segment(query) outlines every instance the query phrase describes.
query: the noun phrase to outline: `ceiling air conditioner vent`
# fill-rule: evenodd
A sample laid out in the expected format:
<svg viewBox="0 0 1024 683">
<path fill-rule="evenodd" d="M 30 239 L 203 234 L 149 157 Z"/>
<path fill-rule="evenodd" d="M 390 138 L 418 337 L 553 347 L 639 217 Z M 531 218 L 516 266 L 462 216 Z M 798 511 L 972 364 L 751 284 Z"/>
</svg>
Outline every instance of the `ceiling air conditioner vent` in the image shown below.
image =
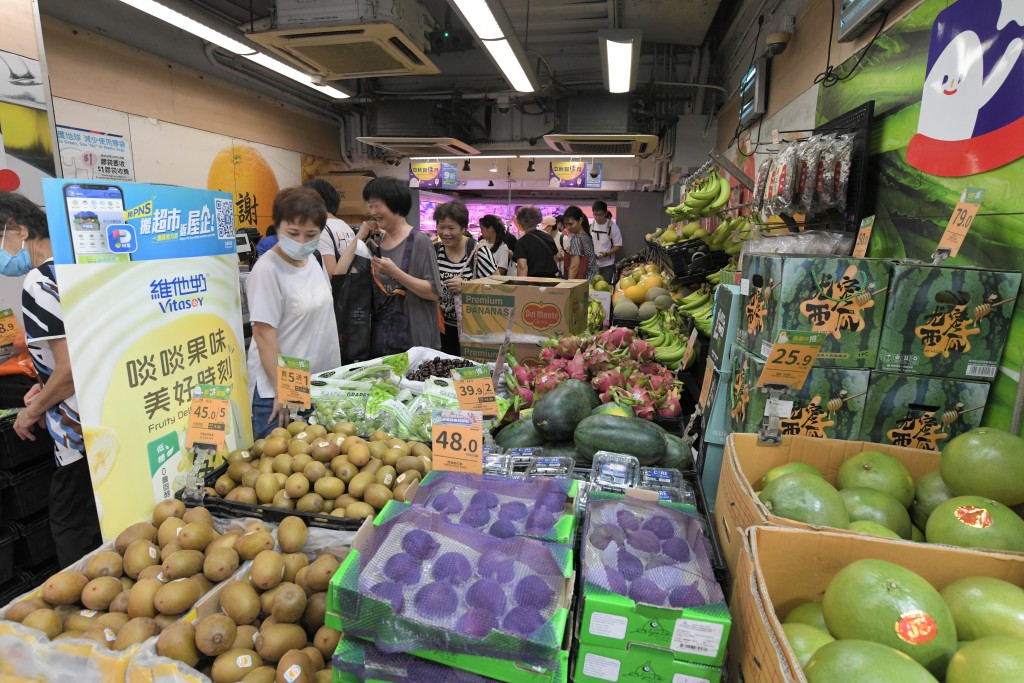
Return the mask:
<svg viewBox="0 0 1024 683">
<path fill-rule="evenodd" d="M 588 135 L 550 134 L 543 137 L 548 146 L 559 153 L 583 156 L 593 156 L 617 154 L 631 154 L 643 157 L 649 156 L 655 152 L 659 143 L 658 137 L 654 135 L 629 134 L 621 135 Z"/>
<path fill-rule="evenodd" d="M 428 138 L 406 137 L 359 137 L 357 141 L 381 148 L 397 156 L 405 157 L 418 156 L 467 156 L 479 154 L 479 150 L 465 143 L 453 138 L 440 138 L 432 137 Z"/>
</svg>

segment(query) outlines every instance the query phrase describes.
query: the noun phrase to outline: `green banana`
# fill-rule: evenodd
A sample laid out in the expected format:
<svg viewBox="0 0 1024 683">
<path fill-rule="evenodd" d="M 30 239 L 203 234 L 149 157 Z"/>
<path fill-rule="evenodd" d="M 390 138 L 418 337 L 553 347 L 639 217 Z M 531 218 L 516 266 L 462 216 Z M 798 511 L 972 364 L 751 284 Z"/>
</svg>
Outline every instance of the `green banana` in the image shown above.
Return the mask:
<svg viewBox="0 0 1024 683">
<path fill-rule="evenodd" d="M 730 183 L 720 176 L 718 176 L 719 180 L 718 187 L 719 191 L 716 197 L 710 203 L 708 207 L 713 213 L 717 213 L 726 207 L 730 198 L 732 189 Z"/>
</svg>

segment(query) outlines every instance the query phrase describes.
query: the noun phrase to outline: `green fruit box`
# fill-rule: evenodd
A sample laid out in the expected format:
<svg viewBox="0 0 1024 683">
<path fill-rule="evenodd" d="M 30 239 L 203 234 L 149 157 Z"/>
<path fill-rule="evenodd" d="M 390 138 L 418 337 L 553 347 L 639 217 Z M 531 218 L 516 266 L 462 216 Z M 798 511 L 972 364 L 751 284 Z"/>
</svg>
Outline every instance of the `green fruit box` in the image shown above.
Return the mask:
<svg viewBox="0 0 1024 683">
<path fill-rule="evenodd" d="M 1003 348 L 1008 336 L 1014 307 L 1021 281 L 1021 272 L 901 263 L 895 266 L 876 366 L 878 370 L 932 376 L 993 381 L 996 377 Z"/>
<path fill-rule="evenodd" d="M 779 430 L 782 435 L 843 439 L 857 439 L 861 434 L 868 392 L 872 373 L 868 370 L 816 367 L 810 371 L 803 389 L 785 392 L 781 397 Z M 732 372 L 728 386 L 730 431 L 734 433 L 756 433 L 762 425 L 768 403 L 768 394 L 756 385 L 764 365 L 763 360 L 735 345 L 732 362 Z"/>
<path fill-rule="evenodd" d="M 727 368 L 729 360 L 729 354 L 741 325 L 745 325 L 745 320 L 742 313 L 740 289 L 737 285 L 719 284 L 714 291 L 714 307 L 710 340 L 708 354 L 716 369 L 720 371 Z"/>
<path fill-rule="evenodd" d="M 558 666 L 573 592 L 573 552 L 562 545 L 521 538 L 499 539 L 466 526 L 449 523 L 438 512 L 419 506 L 405 506 L 392 500 L 372 521 L 368 520 L 354 537 L 351 552 L 330 581 L 327 610 L 335 613 L 345 634 L 374 641 L 381 649 L 409 651 L 436 649 L 546 667 Z M 462 592 L 477 584 L 476 572 L 494 574 L 490 582 L 506 587 L 513 597 L 495 597 L 491 615 L 481 608 L 457 614 Z M 546 604 L 532 608 L 523 607 L 520 589 L 525 580 L 544 583 L 548 593 Z M 479 627 L 469 616 L 489 616 L 490 626 Z M 410 558 L 421 560 L 417 568 L 403 567 Z M 405 541 L 415 533 L 420 550 Z M 443 563 L 438 560 L 460 556 L 465 560 Z M 470 634 L 475 630 L 487 633 L 479 637 Z M 504 609 L 518 603 L 507 615 Z M 390 563 L 397 556 L 404 562 Z"/>
<path fill-rule="evenodd" d="M 816 364 L 821 367 L 852 368 L 874 368 L 883 326 L 892 267 L 892 262 L 887 260 L 821 256 L 786 256 L 754 253 L 744 256 L 743 277 L 740 287 L 743 314 L 736 340 L 746 350 L 762 358 L 766 357 L 781 330 L 827 333 Z"/>
<path fill-rule="evenodd" d="M 873 371 L 864 409 L 863 426 L 861 436 L 862 440 L 917 449 L 937 451 L 956 436 L 980 426 L 991 385 L 985 382 L 946 379 L 879 372 Z"/>
<path fill-rule="evenodd" d="M 625 649 L 616 649 L 581 643 L 578 649 L 578 655 L 574 667 L 573 682 L 578 683 L 609 683 L 640 681 L 683 683 L 720 683 L 723 669 L 684 660 L 675 659 L 670 652 L 656 648 L 633 645 Z"/>
<path fill-rule="evenodd" d="M 592 493 L 588 502 L 588 520 L 581 552 L 583 567 L 581 614 L 577 627 L 579 646 L 605 648 L 621 652 L 639 646 L 661 649 L 667 657 L 713 667 L 722 666 L 732 621 L 711 565 L 711 555 L 700 518 L 692 506 L 658 500 L 651 492 L 631 489 L 624 495 L 602 492 Z M 599 522 L 611 513 L 624 529 L 633 523 L 620 517 L 623 513 L 635 520 L 645 520 L 636 533 L 655 532 L 649 521 L 658 518 L 671 520 L 672 533 L 657 535 L 663 539 L 660 551 L 639 550 L 640 540 L 624 535 L 600 546 L 605 539 L 596 538 L 609 524 Z M 637 601 L 620 593 L 626 592 L 639 596 L 641 582 L 656 595 L 643 600 L 661 600 L 658 605 Z M 689 548 L 685 557 L 667 548 L 666 542 L 681 540 Z M 676 589 L 684 592 L 691 606 L 672 608 L 673 601 Z M 625 581 L 629 573 L 633 575 L 628 590 Z"/>
<path fill-rule="evenodd" d="M 732 375 L 732 366 L 728 361 L 723 371 L 713 370 L 707 402 L 708 408 L 706 408 L 703 417 L 704 430 L 703 435 L 703 442 L 722 445 L 731 431 L 730 408 L 729 398 Z"/>
</svg>

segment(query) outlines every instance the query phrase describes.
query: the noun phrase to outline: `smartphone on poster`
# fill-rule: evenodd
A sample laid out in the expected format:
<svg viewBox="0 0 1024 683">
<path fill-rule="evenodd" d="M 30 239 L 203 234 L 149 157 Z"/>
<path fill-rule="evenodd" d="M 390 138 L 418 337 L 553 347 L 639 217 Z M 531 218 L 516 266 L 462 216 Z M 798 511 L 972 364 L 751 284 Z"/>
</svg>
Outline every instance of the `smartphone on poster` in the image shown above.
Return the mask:
<svg viewBox="0 0 1024 683">
<path fill-rule="evenodd" d="M 75 263 L 85 263 L 129 261 L 135 246 L 134 229 L 125 224 L 124 199 L 122 189 L 116 185 L 102 184 L 71 183 L 63 185 L 63 193 L 71 234 L 71 243 Z"/>
</svg>

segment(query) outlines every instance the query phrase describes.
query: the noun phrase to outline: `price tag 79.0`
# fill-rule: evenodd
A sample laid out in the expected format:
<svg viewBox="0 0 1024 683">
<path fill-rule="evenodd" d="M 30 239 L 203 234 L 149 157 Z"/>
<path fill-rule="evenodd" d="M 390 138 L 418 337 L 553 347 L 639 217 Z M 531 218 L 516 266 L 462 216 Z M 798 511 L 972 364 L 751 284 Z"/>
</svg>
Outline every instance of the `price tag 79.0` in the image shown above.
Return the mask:
<svg viewBox="0 0 1024 683">
<path fill-rule="evenodd" d="M 480 412 L 468 411 L 434 410 L 432 415 L 433 469 L 482 474 L 482 457 L 483 441 L 482 418 Z"/>
<path fill-rule="evenodd" d="M 940 254 L 947 251 L 950 257 L 957 256 L 979 210 L 985 191 L 984 189 L 974 188 L 967 188 L 963 193 L 960 201 L 954 209 L 938 247 Z"/>
<path fill-rule="evenodd" d="M 758 381 L 758 386 L 777 385 L 787 386 L 795 391 L 801 389 L 806 382 L 808 375 L 816 360 L 825 337 L 824 333 L 790 331 L 782 330 L 772 348 Z"/>
<path fill-rule="evenodd" d="M 192 400 L 186 437 L 186 447 L 190 448 L 197 444 L 213 445 L 218 449 L 224 444 L 226 427 L 230 409 L 229 405 L 230 387 L 215 385 L 199 385 L 193 389 Z"/>
<path fill-rule="evenodd" d="M 18 339 L 20 332 L 17 320 L 11 308 L 0 311 L 0 347 L 11 345 Z"/>
<path fill-rule="evenodd" d="M 310 387 L 310 362 L 307 360 L 277 355 L 277 399 L 282 404 L 307 409 L 311 408 Z"/>
<path fill-rule="evenodd" d="M 487 366 L 476 366 L 469 368 L 452 369 L 452 375 L 460 410 L 481 412 L 485 417 L 497 417 L 497 407 L 492 376 Z"/>
</svg>

